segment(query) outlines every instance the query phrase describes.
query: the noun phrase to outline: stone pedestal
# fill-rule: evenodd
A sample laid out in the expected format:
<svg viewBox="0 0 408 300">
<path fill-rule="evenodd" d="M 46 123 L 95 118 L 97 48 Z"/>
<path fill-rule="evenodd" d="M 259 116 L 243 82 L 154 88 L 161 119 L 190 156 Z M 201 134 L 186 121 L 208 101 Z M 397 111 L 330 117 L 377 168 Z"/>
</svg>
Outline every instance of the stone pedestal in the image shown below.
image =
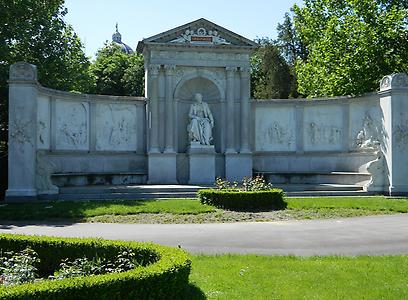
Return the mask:
<svg viewBox="0 0 408 300">
<path fill-rule="evenodd" d="M 177 153 L 148 153 L 148 184 L 177 184 L 177 165 L 176 160 Z"/>
<path fill-rule="evenodd" d="M 399 73 L 384 77 L 381 82 L 380 91 L 380 104 L 382 113 L 383 129 L 383 141 L 382 146 L 385 158 L 387 179 L 389 183 L 388 190 L 390 195 L 408 195 L 408 189 L 408 134 L 408 75 Z"/>
<path fill-rule="evenodd" d="M 235 181 L 240 182 L 242 181 L 244 177 L 251 178 L 252 176 L 252 153 L 241 153 L 231 154 L 225 153 L 225 165 L 226 179 L 231 182 Z"/>
<path fill-rule="evenodd" d="M 6 192 L 6 199 L 9 201 L 33 200 L 37 199 L 36 176 L 37 124 L 37 70 L 35 66 L 23 62 L 19 62 L 11 66 L 10 70 L 9 93 L 9 152 L 8 159 L 9 163 L 8 172 L 8 189 Z"/>
<path fill-rule="evenodd" d="M 214 184 L 215 180 L 215 153 L 214 146 L 209 146 L 201 145 L 197 143 L 192 143 L 188 149 L 189 161 L 189 184 Z"/>
</svg>

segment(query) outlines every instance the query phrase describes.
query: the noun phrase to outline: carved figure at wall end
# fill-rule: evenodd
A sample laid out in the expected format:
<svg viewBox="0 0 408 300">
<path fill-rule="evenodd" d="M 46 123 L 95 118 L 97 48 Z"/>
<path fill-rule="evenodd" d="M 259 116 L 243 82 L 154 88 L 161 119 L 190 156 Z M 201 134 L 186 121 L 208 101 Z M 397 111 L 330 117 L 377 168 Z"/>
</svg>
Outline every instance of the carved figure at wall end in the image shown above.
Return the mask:
<svg viewBox="0 0 408 300">
<path fill-rule="evenodd" d="M 52 174 L 56 171 L 56 165 L 46 158 L 46 152 L 43 150 L 37 150 L 37 158 L 36 183 L 36 187 L 39 194 L 59 194 L 59 188 L 53 184 L 51 178 Z"/>
<path fill-rule="evenodd" d="M 386 180 L 385 173 L 385 158 L 383 153 L 380 149 L 375 152 L 376 158 L 368 163 L 367 164 L 367 172 L 371 174 L 371 179 L 366 185 L 365 183 L 364 189 L 365 191 L 380 192 L 384 190 L 385 180 Z"/>
</svg>

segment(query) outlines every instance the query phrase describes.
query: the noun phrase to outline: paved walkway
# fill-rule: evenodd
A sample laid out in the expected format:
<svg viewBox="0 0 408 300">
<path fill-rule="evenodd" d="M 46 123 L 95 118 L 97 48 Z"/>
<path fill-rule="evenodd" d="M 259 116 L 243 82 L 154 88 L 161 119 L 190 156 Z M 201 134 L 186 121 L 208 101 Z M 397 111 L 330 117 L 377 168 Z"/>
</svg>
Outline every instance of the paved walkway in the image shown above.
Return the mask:
<svg viewBox="0 0 408 300">
<path fill-rule="evenodd" d="M 394 215 L 392 216 L 377 216 L 328 220 L 289 221 L 281 222 L 257 223 L 201 224 L 177 224 L 161 225 L 88 223 L 33 225 L 26 224 L 0 225 L 0 233 L 12 233 L 36 235 L 88 237 L 100 237 L 108 239 L 115 239 L 145 241 L 151 241 L 162 244 L 174 246 L 181 245 L 181 247 L 193 253 L 204 253 L 208 254 L 223 253 L 247 253 L 287 255 L 289 254 L 306 256 L 313 255 L 372 255 L 395 254 L 408 254 L 408 215 Z"/>
</svg>

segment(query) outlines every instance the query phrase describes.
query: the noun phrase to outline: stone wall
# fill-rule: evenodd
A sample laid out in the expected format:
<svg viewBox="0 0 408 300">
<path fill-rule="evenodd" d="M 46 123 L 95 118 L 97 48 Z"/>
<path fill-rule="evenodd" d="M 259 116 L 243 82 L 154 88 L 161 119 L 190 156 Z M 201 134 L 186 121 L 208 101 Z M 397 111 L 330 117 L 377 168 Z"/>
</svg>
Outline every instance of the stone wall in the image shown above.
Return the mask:
<svg viewBox="0 0 408 300">
<path fill-rule="evenodd" d="M 354 98 L 342 97 L 322 99 L 278 100 L 262 100 L 254 101 L 252 106 L 253 116 L 252 122 L 253 135 L 252 143 L 254 152 L 254 170 L 260 172 L 326 172 L 333 171 L 356 172 L 361 171 L 362 166 L 374 158 L 374 149 L 367 147 L 361 147 L 357 138 L 358 134 L 365 129 L 373 131 L 373 137 L 379 141 L 382 130 L 382 124 L 381 113 L 379 104 L 380 98 L 378 94 L 370 94 Z M 365 127 L 364 123 L 365 118 L 371 120 L 370 124 Z"/>
<path fill-rule="evenodd" d="M 170 177 L 176 183 L 188 183 L 191 175 L 186 126 L 188 121 L 187 114 L 194 92 L 201 92 L 213 112 L 215 121 L 214 136 L 214 175 L 237 181 L 240 173 L 257 172 L 261 173 L 366 172 L 370 169 L 376 186 L 372 191 L 399 194 L 408 193 L 408 149 L 408 75 L 396 74 L 384 77 L 380 92 L 356 97 L 343 97 L 322 99 L 278 100 L 258 100 L 246 101 L 249 92 L 248 69 L 225 68 L 210 66 L 208 70 L 200 67 L 181 67 L 156 65 L 147 70 L 148 92 L 153 99 L 142 98 L 76 94 L 48 89 L 38 85 L 35 66 L 21 62 L 12 66 L 10 72 L 9 123 L 9 185 L 6 195 L 7 199 L 22 198 L 36 198 L 38 194 L 48 194 L 59 193 L 55 185 L 112 184 L 145 183 L 148 179 L 155 183 L 168 183 Z"/>
</svg>

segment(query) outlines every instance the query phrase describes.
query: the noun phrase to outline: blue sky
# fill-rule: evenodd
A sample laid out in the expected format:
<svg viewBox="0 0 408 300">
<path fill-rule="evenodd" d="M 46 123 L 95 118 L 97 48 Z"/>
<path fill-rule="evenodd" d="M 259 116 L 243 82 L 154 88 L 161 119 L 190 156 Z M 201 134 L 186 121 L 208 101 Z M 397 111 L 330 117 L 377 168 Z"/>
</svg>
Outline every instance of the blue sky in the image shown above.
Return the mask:
<svg viewBox="0 0 408 300">
<path fill-rule="evenodd" d="M 282 22 L 285 13 L 295 4 L 301 4 L 303 0 L 252 0 L 248 1 L 218 0 L 195 1 L 175 0 L 171 1 L 161 0 L 149 0 L 145 1 L 129 0 L 66 0 L 65 4 L 68 9 L 67 22 L 72 25 L 84 43 L 87 56 L 93 56 L 106 40 L 110 40 L 115 30 L 115 25 L 117 21 L 124 41 L 134 49 L 140 40 L 203 17 L 241 35 L 251 39 L 258 37 L 276 37 L 276 28 L 279 22 Z"/>
</svg>

